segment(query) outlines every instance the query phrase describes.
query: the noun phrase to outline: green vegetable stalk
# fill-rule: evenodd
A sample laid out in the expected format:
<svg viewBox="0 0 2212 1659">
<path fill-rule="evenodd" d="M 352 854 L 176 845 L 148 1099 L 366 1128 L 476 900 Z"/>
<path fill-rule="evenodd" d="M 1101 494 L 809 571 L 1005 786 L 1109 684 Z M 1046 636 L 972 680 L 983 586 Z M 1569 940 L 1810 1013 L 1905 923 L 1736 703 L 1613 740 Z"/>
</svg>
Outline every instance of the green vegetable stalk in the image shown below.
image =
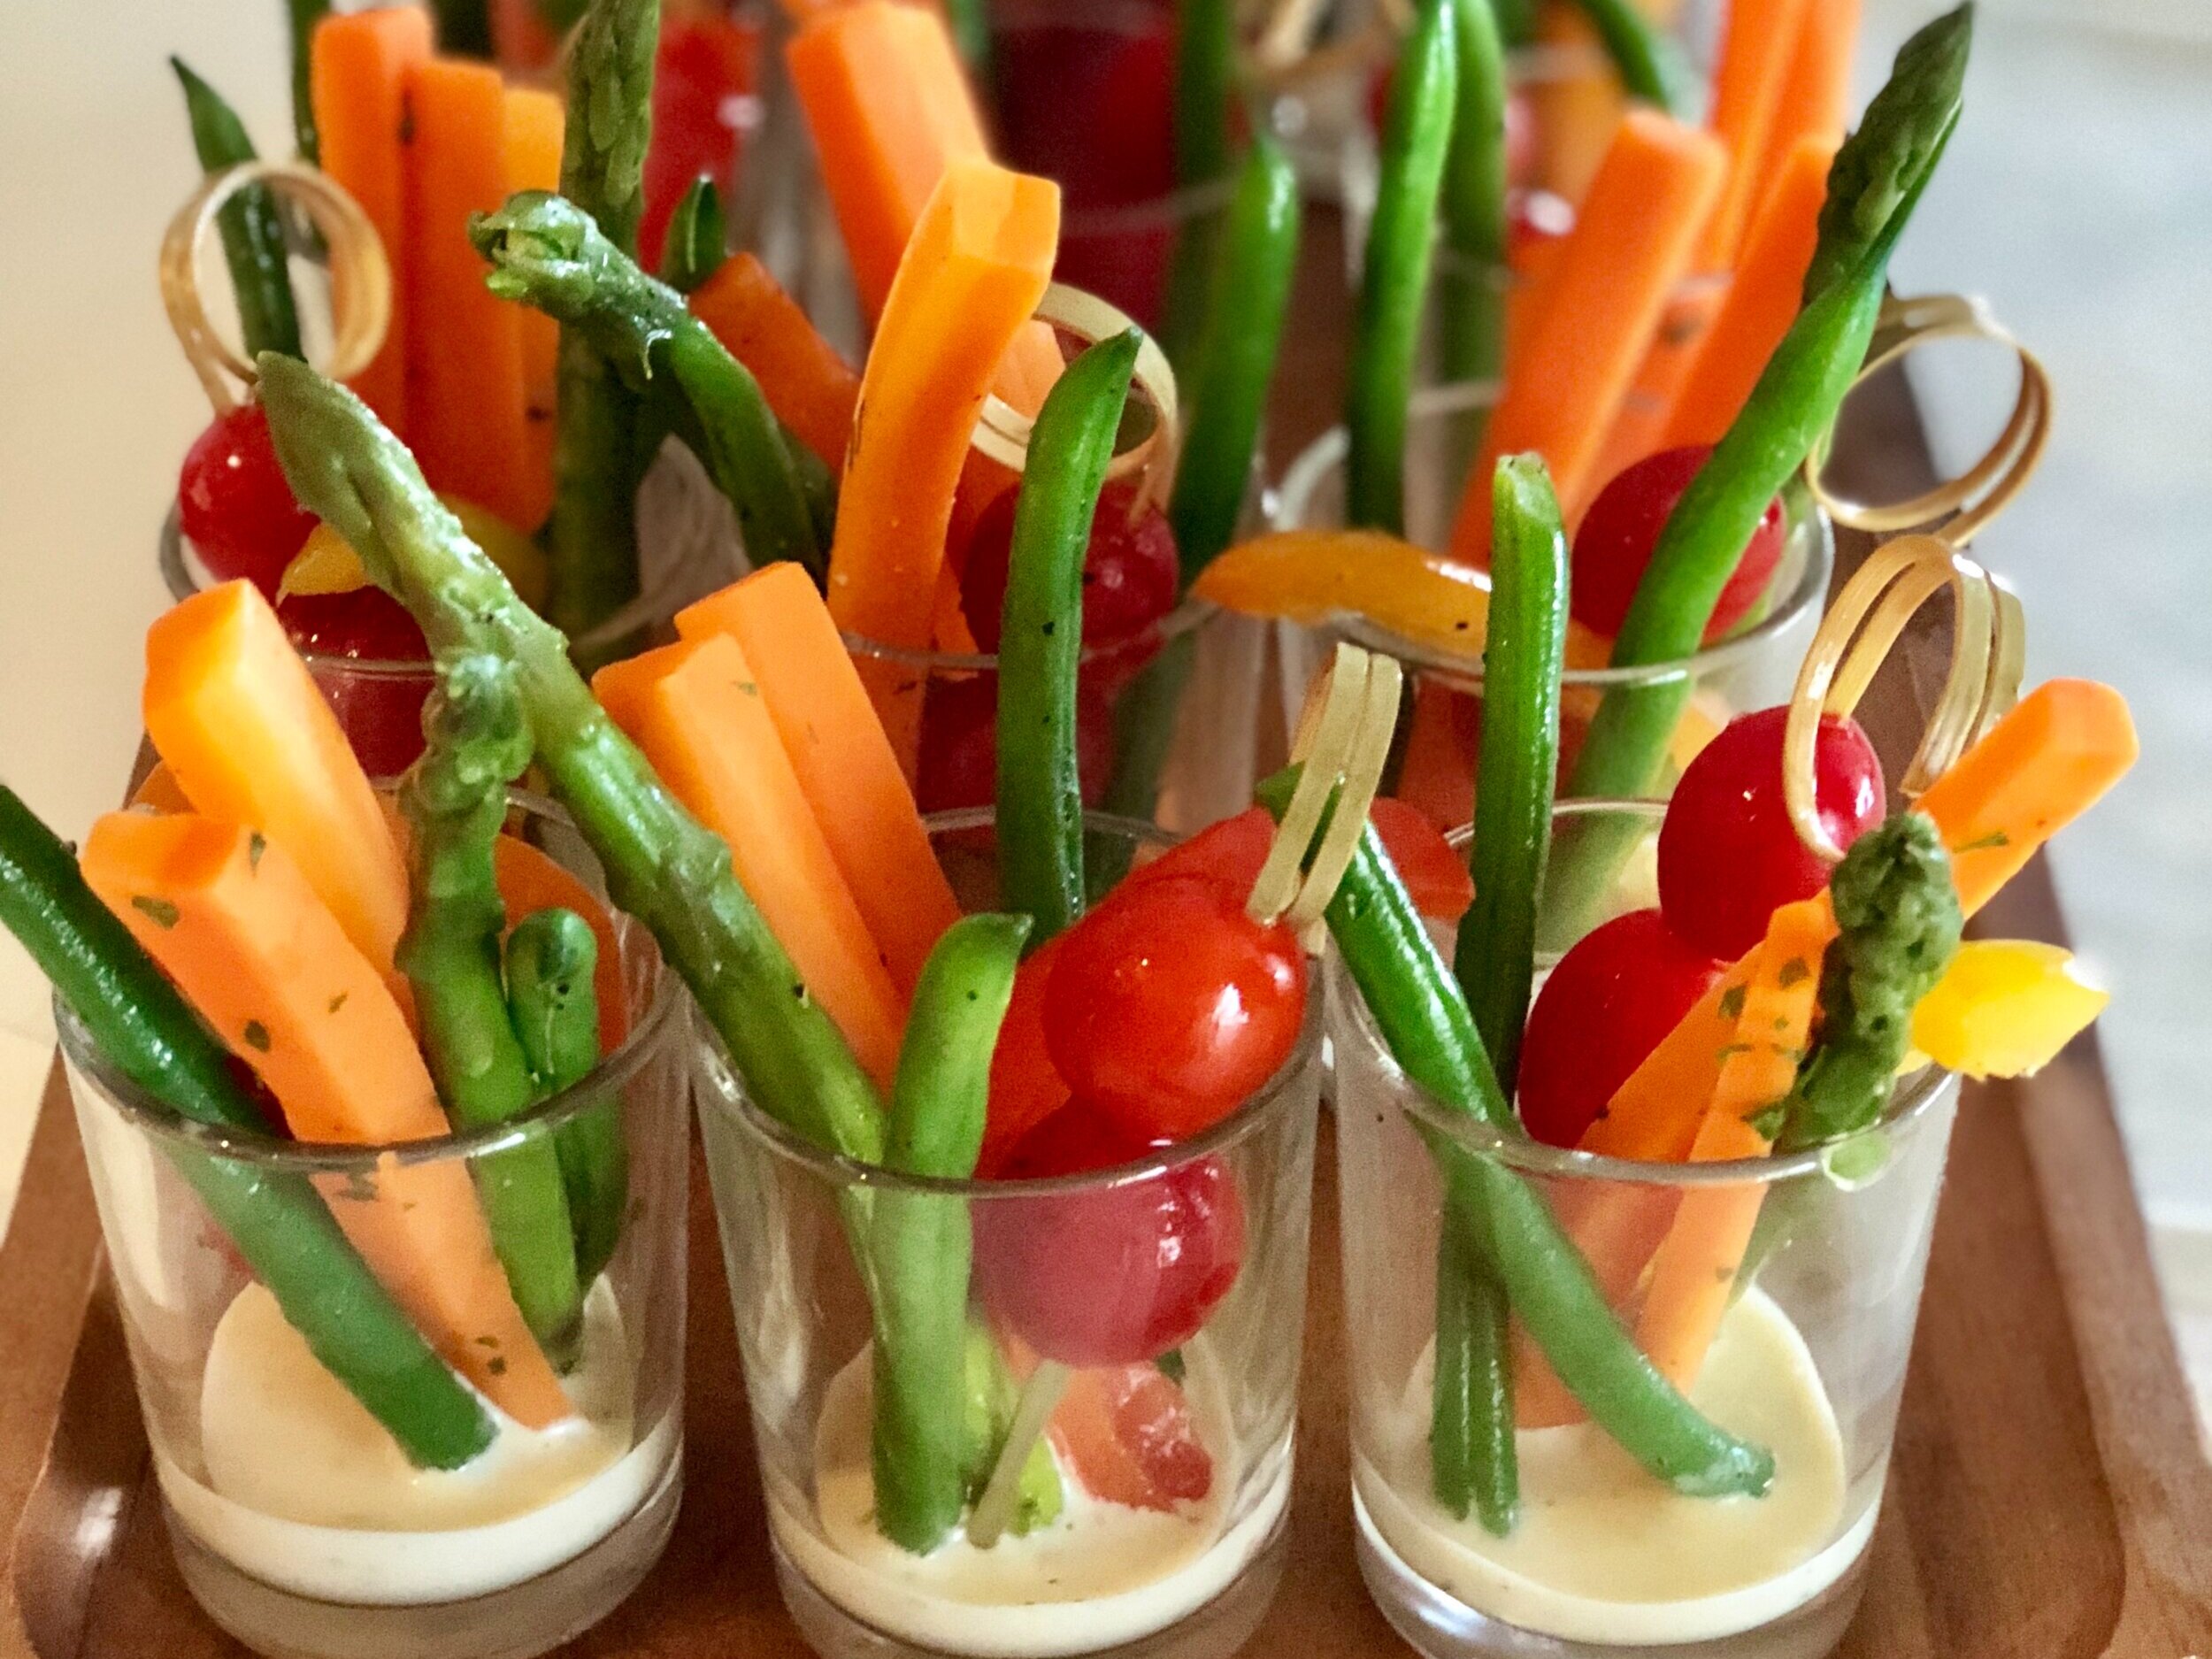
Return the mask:
<svg viewBox="0 0 2212 1659">
<path fill-rule="evenodd" d="M 936 1548 L 958 1523 L 969 1496 L 967 1402 L 972 1223 L 965 1200 L 956 1195 L 887 1188 L 875 1194 L 869 1234 L 874 1296 L 872 1463 L 878 1528 L 894 1543 L 919 1555 Z M 932 952 L 919 980 L 893 1088 L 885 1163 L 900 1173 L 960 1180 L 972 1178 L 984 1133 L 991 1059 L 1030 924 L 1025 917 L 979 913 L 955 922 Z"/>
<path fill-rule="evenodd" d="M 485 1408 L 428 1346 L 353 1248 L 307 1179 L 173 1144 L 166 1153 L 321 1363 L 388 1432 L 418 1467 L 458 1469 L 490 1444 L 494 1426 Z M 12 791 L 0 784 L 0 921 L 17 937 L 86 1027 L 104 1056 L 134 1084 L 182 1118 L 219 1128 L 265 1133 L 264 1118 L 233 1079 L 227 1053 L 126 929 L 84 883 L 72 852 Z"/>
<path fill-rule="evenodd" d="M 515 925 L 506 941 L 504 964 L 509 1011 L 541 1098 L 575 1088 L 595 1069 L 600 1058 L 599 1018 L 595 978 L 598 955 L 597 937 L 588 921 L 572 910 L 557 907 L 535 911 Z M 573 1231 L 579 1285 L 588 1289 L 611 1259 L 619 1240 L 628 1195 L 628 1150 L 618 1101 L 609 1100 L 572 1118 L 555 1131 L 555 1143 Z"/>
<path fill-rule="evenodd" d="M 288 271 L 285 232 L 276 197 L 265 186 L 256 184 L 237 192 L 218 211 L 217 222 L 236 300 L 242 339 L 249 356 L 268 349 L 296 357 L 303 355 L 297 312 Z M 178 57 L 169 61 L 183 89 L 197 158 L 210 175 L 257 158 L 257 152 L 238 116 L 227 102 Z"/>
<path fill-rule="evenodd" d="M 1380 171 L 1356 316 L 1347 393 L 1347 520 L 1350 526 L 1403 533 L 1405 433 L 1435 242 L 1435 229 L 1457 94 L 1457 31 L 1455 0 L 1424 0 L 1397 64 L 1384 126 Z"/>
<path fill-rule="evenodd" d="M 1448 257 L 1437 273 L 1436 296 L 1438 379 L 1447 384 L 1496 380 L 1502 370 L 1509 228 L 1506 125 L 1509 92 L 1503 42 L 1489 0 L 1459 0 L 1455 9 L 1456 97 L 1441 193 L 1441 230 Z M 1487 414 L 1477 410 L 1464 418 L 1455 436 L 1462 459 L 1478 450 Z"/>
<path fill-rule="evenodd" d="M 640 401 L 605 356 L 576 327 L 564 326 L 557 360 L 554 499 L 547 526 L 549 618 L 572 635 L 588 632 L 637 595 L 639 583 L 635 518 L 636 489 L 651 458 Z M 642 168 L 650 137 L 652 83 L 659 27 L 659 0 L 595 0 L 569 47 L 568 104 L 560 184 L 562 194 L 588 214 L 616 250 L 634 258 L 642 202 Z"/>
<path fill-rule="evenodd" d="M 1233 168 L 1233 113 L 1237 95 L 1233 0 L 1179 0 L 1176 17 L 1173 126 L 1176 181 L 1179 191 L 1197 191 L 1228 180 Z M 1220 231 L 1217 210 L 1188 214 L 1178 237 L 1171 265 L 1160 338 L 1179 371 L 1187 366 L 1190 349 L 1199 346 Z"/>
<path fill-rule="evenodd" d="M 445 54 L 488 60 L 495 56 L 488 0 L 431 0 L 439 48 Z"/>
<path fill-rule="evenodd" d="M 784 436 L 751 374 L 685 305 L 681 294 L 642 272 L 574 202 L 541 191 L 514 195 L 496 213 L 474 215 L 468 228 L 472 242 L 494 267 L 487 283 L 495 292 L 546 312 L 589 345 L 631 387 L 641 392 L 673 387 L 668 403 L 675 426 L 735 509 L 749 558 L 757 565 L 793 558 L 819 574 L 826 565 L 807 499 Z"/>
<path fill-rule="evenodd" d="M 675 208 L 666 229 L 659 265 L 662 280 L 680 293 L 688 295 L 705 283 L 727 258 L 728 237 L 727 224 L 718 191 L 711 180 L 703 177 L 694 180 Z"/>
<path fill-rule="evenodd" d="M 1633 0 L 1573 0 L 1598 34 L 1629 96 L 1686 119 L 1694 113 L 1701 90 L 1699 78 L 1673 40 L 1659 28 Z"/>
<path fill-rule="evenodd" d="M 988 1325 L 979 1318 L 969 1319 L 966 1346 L 965 1438 L 966 1455 L 963 1473 L 969 1502 L 979 1502 L 1013 1427 L 1020 1394 Z M 1018 1537 L 1056 1521 L 1064 1507 L 1064 1489 L 1048 1440 L 1041 1439 L 1033 1444 L 1021 1471 L 1015 1510 L 1008 1530 Z"/>
<path fill-rule="evenodd" d="M 312 165 L 319 163 L 319 141 L 312 104 L 311 71 L 311 42 L 317 24 L 332 10 L 332 0 L 288 0 L 292 101 L 296 151 L 299 158 Z"/>
<path fill-rule="evenodd" d="M 1005 904 L 1031 918 L 1036 943 L 1050 938 L 1079 918 L 1085 904 L 1083 805 L 1077 762 L 1077 691 L 1083 630 L 1084 572 L 1088 541 L 1125 403 L 1141 336 L 1132 328 L 1085 351 L 1052 388 L 1036 419 L 1017 505 L 1002 615 L 997 692 L 997 833 Z"/>
<path fill-rule="evenodd" d="M 502 977 L 501 939 L 506 915 L 495 875 L 495 844 L 507 811 L 507 784 L 528 765 L 532 747 L 511 663 L 494 653 L 472 653 L 444 657 L 425 718 L 426 749 L 402 780 L 399 802 L 411 830 L 411 907 L 396 959 L 414 990 L 424 1047 L 450 1119 L 461 1131 L 491 1126 L 519 1116 L 540 1098 L 540 1091 L 511 1020 Z M 521 1144 L 478 1158 L 472 1168 L 494 1244 L 524 1318 L 557 1368 L 572 1365 L 580 1333 L 581 1299 L 572 1225 L 559 1158 L 550 1137 L 536 1134 Z"/>
<path fill-rule="evenodd" d="M 1958 949 L 1963 920 L 1947 855 L 1934 823 L 1916 811 L 1904 810 L 1855 841 L 1832 875 L 1830 889 L 1839 932 L 1823 961 L 1819 1035 L 1791 1091 L 1763 1128 L 1786 1153 L 1855 1133 L 1873 1125 L 1890 1098 L 1898 1070 L 1909 1050 L 1913 1009 L 1940 979 Z"/>
</svg>

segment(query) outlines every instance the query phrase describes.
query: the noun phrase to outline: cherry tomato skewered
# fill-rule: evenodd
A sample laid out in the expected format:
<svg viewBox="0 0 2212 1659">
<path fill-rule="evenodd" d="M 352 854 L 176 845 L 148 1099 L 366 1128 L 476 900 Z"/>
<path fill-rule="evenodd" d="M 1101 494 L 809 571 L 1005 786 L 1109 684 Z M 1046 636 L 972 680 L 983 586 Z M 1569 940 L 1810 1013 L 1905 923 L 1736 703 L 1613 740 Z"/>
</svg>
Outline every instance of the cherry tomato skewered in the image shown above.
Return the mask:
<svg viewBox="0 0 2212 1659">
<path fill-rule="evenodd" d="M 179 526 L 209 571 L 219 580 L 248 579 L 273 601 L 284 572 L 316 526 L 318 518 L 298 504 L 278 462 L 265 413 L 258 404 L 244 404 L 218 415 L 187 450 L 178 485 Z"/>
<path fill-rule="evenodd" d="M 1086 550 L 1082 578 L 1082 638 L 1087 648 L 1109 645 L 1130 639 L 1165 617 L 1176 604 L 1179 567 L 1173 534 L 1164 513 L 1153 507 L 1131 519 L 1133 488 L 1119 482 L 1107 485 L 1101 496 Z M 999 495 L 978 519 L 962 575 L 962 607 L 972 631 L 984 652 L 999 650 L 1018 493 L 1010 490 Z"/>
<path fill-rule="evenodd" d="M 1609 483 L 1590 507 L 1575 538 L 1571 610 L 1578 621 L 1609 637 L 1618 634 L 1662 531 L 1679 499 L 1712 453 L 1709 446 L 1690 446 L 1655 454 L 1626 468 Z M 1703 631 L 1703 641 L 1709 644 L 1734 630 L 1766 590 L 1780 558 L 1785 534 L 1782 504 L 1778 497 L 1770 502 L 1717 602 Z"/>
</svg>

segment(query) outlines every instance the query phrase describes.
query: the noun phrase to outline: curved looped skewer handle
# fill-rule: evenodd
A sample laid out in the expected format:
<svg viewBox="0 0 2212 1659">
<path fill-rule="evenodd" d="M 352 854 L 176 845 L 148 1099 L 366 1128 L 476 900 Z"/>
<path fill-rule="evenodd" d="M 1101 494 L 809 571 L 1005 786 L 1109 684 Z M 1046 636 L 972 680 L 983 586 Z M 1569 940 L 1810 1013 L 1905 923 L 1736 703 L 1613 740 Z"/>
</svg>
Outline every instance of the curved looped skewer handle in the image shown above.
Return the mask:
<svg viewBox="0 0 2212 1659">
<path fill-rule="evenodd" d="M 1113 457 L 1106 475 L 1109 482 L 1141 474 L 1132 511 L 1132 520 L 1155 504 L 1164 504 L 1172 489 L 1180 435 L 1177 382 L 1166 356 L 1156 340 L 1120 310 L 1095 296 L 1064 284 L 1049 285 L 1034 317 L 1091 345 L 1136 327 L 1141 338 L 1133 379 L 1152 405 L 1155 423 L 1141 441 Z M 973 449 L 1019 474 L 1025 468 L 1033 420 L 995 394 L 987 397 L 971 441 Z"/>
<path fill-rule="evenodd" d="M 2041 460 L 2050 428 L 2052 397 L 2049 380 L 2038 357 L 1992 315 L 1980 299 L 1955 295 L 1891 298 L 1886 302 L 1855 387 L 1924 344 L 1944 340 L 1978 339 L 2003 346 L 2016 356 L 2021 374 L 2015 406 L 2002 431 L 1979 460 L 1962 475 L 1916 497 L 1889 504 L 1858 502 L 1832 490 L 1824 477 L 1827 456 L 1824 444 L 1808 463 L 1805 474 L 1812 492 L 1837 524 L 1881 535 L 1924 530 L 1939 534 L 1954 547 L 1962 548 L 2004 511 L 2024 486 Z"/>
<path fill-rule="evenodd" d="M 2025 666 L 2025 617 L 2019 600 L 2005 584 L 1940 536 L 1917 534 L 1898 539 L 1876 551 L 1847 583 L 1817 630 L 1793 688 L 1783 741 L 1785 802 L 1793 827 L 1806 847 L 1832 864 L 1843 856 L 1819 821 L 1816 807 L 1816 756 L 1818 723 L 1823 717 L 1851 714 L 1910 619 L 1927 601 L 1947 588 L 1955 604 L 1951 660 L 1946 685 L 1901 784 L 1907 795 L 1917 795 L 2011 708 L 2017 697 Z"/>
<path fill-rule="evenodd" d="M 218 413 L 227 412 L 239 403 L 238 387 L 250 393 L 258 377 L 255 367 L 217 331 L 209 318 L 198 279 L 199 250 L 222 208 L 242 190 L 258 185 L 297 204 L 319 233 L 327 250 L 333 289 L 334 335 L 324 372 L 334 380 L 349 380 L 366 367 L 382 346 L 391 320 L 392 278 L 387 254 L 373 224 L 354 197 L 319 170 L 293 162 L 251 161 L 211 174 L 175 214 L 165 233 L 158 262 L 163 303 L 181 348 Z"/>
</svg>

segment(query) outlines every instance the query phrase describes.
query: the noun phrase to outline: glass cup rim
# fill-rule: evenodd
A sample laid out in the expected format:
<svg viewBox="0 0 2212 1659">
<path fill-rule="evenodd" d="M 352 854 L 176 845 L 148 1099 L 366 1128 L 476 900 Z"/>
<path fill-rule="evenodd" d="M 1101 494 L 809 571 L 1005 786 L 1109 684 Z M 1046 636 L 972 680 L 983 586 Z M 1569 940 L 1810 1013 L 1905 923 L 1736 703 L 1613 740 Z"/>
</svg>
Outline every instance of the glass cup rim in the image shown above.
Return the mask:
<svg viewBox="0 0 2212 1659">
<path fill-rule="evenodd" d="M 672 597 L 690 571 L 691 557 L 672 560 L 652 587 L 569 643 L 572 652 L 602 652 L 662 618 Z M 208 590 L 212 581 L 181 529 L 180 506 L 172 499 L 157 536 L 157 564 L 172 601 L 180 603 Z M 433 656 L 412 658 L 357 657 L 295 646 L 297 654 L 314 675 L 342 674 L 365 680 L 422 680 L 435 671 Z M 672 454 L 685 457 L 672 465 L 696 470 L 699 464 L 680 445 L 664 446 L 656 461 Z M 694 487 L 712 488 L 700 470 Z"/>
<path fill-rule="evenodd" d="M 841 635 L 849 654 L 926 674 L 965 673 L 996 673 L 999 664 L 998 653 L 961 652 L 895 645 L 848 631 Z M 1199 629 L 1217 614 L 1220 608 L 1202 598 L 1187 597 L 1147 629 L 1120 640 L 1083 647 L 1078 661 L 1084 665 L 1118 661 L 1148 643 L 1156 649 Z"/>
<path fill-rule="evenodd" d="M 1755 624 L 1684 657 L 1662 663 L 1564 671 L 1562 685 L 1594 690 L 1698 680 L 1724 671 L 1770 644 L 1778 634 L 1825 605 L 1834 560 L 1833 526 L 1824 511 L 1793 482 L 1783 491 L 1786 541 L 1803 541 L 1806 550 L 1797 580 Z M 1285 531 L 1302 528 L 1321 480 L 1343 465 L 1349 449 L 1347 430 L 1340 425 L 1331 428 L 1307 446 L 1286 468 L 1276 493 L 1271 527 Z M 1475 686 L 1484 678 L 1481 653 L 1457 654 L 1413 641 L 1354 615 L 1333 616 L 1325 625 L 1358 643 L 1396 657 L 1415 671 L 1448 675 Z M 1496 381 L 1472 381 L 1424 388 L 1410 399 L 1409 418 L 1415 421 L 1494 406 L 1502 388 Z"/>
<path fill-rule="evenodd" d="M 1294 1048 L 1268 1080 L 1225 1117 L 1199 1134 L 1140 1158 L 1105 1168 L 1053 1177 L 989 1179 L 930 1177 L 900 1172 L 826 1150 L 771 1116 L 754 1100 L 712 1032 L 702 1029 L 695 1039 L 707 1074 L 699 1103 L 701 1113 L 719 1112 L 772 1154 L 835 1188 L 901 1192 L 988 1202 L 1048 1198 L 1116 1189 L 1150 1179 L 1233 1148 L 1264 1131 L 1289 1104 L 1295 1084 L 1317 1056 L 1324 1027 L 1317 964 L 1308 978 L 1305 1008 Z M 1085 831 L 1167 848 L 1182 839 L 1143 820 L 1087 810 Z M 933 813 L 923 820 L 933 836 L 987 827 L 995 822 L 995 809 L 985 806 Z"/>
<path fill-rule="evenodd" d="M 1324 967 L 1340 994 L 1338 999 L 1372 1062 L 1387 1071 L 1399 1092 L 1404 1108 L 1424 1125 L 1472 1154 L 1489 1156 L 1521 1173 L 1555 1179 L 1675 1188 L 1712 1187 L 1777 1183 L 1803 1178 L 1823 1170 L 1830 1145 L 1749 1158 L 1699 1162 L 1630 1159 L 1548 1145 L 1525 1133 L 1509 1133 L 1444 1103 L 1407 1074 L 1386 1045 L 1339 952 L 1331 950 Z M 1890 1103 L 1866 1133 L 1916 1125 L 1939 1097 L 1959 1080 L 1956 1075 L 1931 1063 L 1893 1083 Z M 1629 815 L 1656 819 L 1663 815 L 1666 803 L 1638 798 L 1576 797 L 1555 802 L 1553 819 Z M 1471 835 L 1471 826 L 1462 826 L 1448 837 L 1458 847 Z"/>
<path fill-rule="evenodd" d="M 228 1159 L 280 1173 L 344 1175 L 484 1156 L 516 1147 L 603 1104 L 634 1079 L 681 1014 L 684 1000 L 680 978 L 664 959 L 657 962 L 656 979 L 645 1009 L 630 1024 L 622 1043 L 580 1080 L 502 1123 L 420 1139 L 381 1143 L 302 1141 L 250 1129 L 206 1124 L 180 1115 L 124 1073 L 98 1047 L 88 1028 L 57 989 L 51 999 L 58 1040 L 70 1067 L 95 1084 L 107 1102 L 141 1132 L 199 1156 Z M 510 807 L 574 830 L 573 818 L 557 803 L 518 788 L 509 789 Z M 627 954 L 632 939 L 652 940 L 649 929 L 618 912 L 618 941 Z"/>
</svg>

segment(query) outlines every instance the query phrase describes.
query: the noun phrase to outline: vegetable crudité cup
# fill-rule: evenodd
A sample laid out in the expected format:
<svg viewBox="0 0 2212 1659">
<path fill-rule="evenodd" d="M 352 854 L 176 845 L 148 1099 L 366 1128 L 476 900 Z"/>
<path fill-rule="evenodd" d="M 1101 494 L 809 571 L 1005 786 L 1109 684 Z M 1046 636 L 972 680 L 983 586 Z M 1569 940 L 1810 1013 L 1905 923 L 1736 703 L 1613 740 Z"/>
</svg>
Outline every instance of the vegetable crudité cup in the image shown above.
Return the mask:
<svg viewBox="0 0 2212 1659">
<path fill-rule="evenodd" d="M 638 535 L 642 590 L 637 598 L 572 644 L 577 660 L 593 666 L 672 641 L 675 611 L 742 574 L 741 546 L 732 511 L 687 449 L 670 443 L 649 472 L 638 494 Z M 422 751 L 421 712 L 436 678 L 425 657 L 387 658 L 324 650 L 302 643 L 299 652 L 368 774 L 380 780 L 397 777 Z M 183 601 L 213 582 L 172 511 L 161 527 L 158 565 L 172 599 Z"/>
<path fill-rule="evenodd" d="M 1901 1079 L 1879 1126 L 1855 1139 L 1803 1153 L 1710 1164 L 1632 1162 L 1508 1138 L 1413 1085 L 1392 1057 L 1349 972 L 1337 961 L 1328 972 L 1329 1020 L 1334 1051 L 1357 1552 L 1369 1591 L 1398 1632 L 1430 1659 L 1604 1659 L 1664 1654 L 1678 1659 L 1820 1659 L 1836 1646 L 1857 1606 L 1890 1455 L 1958 1091 L 1956 1077 L 1929 1067 Z M 1548 1208 L 1601 1285 L 1636 1290 L 1639 1265 L 1678 1226 L 1707 1224 L 1716 1235 L 1755 1216 L 1717 1335 L 1686 1394 L 1714 1424 L 1773 1455 L 1772 1482 L 1763 1495 L 1694 1496 L 1671 1489 L 1592 1422 L 1539 1357 L 1532 1316 L 1515 1317 L 1513 1361 L 1519 1490 L 1517 1525 L 1502 1538 L 1440 1502 L 1431 1450 L 1440 1250 L 1467 1247 L 1444 1202 L 1440 1159 L 1487 1166 L 1486 1179 L 1517 1185 Z M 1654 803 L 1568 803 L 1560 818 L 1607 817 L 1655 835 L 1660 809 Z M 1624 867 L 1614 910 L 1651 902 L 1648 856 Z M 1534 1235 L 1520 1227 L 1492 1248 L 1530 1251 Z"/>
<path fill-rule="evenodd" d="M 1688 684 L 1692 695 L 1650 792 L 1670 794 L 1684 764 L 1736 715 L 1786 702 L 1826 602 L 1835 555 L 1831 524 L 1799 483 L 1785 493 L 1786 540 L 1768 590 L 1737 632 L 1677 661 L 1622 668 L 1569 667 L 1563 684 L 1562 772 L 1569 770 L 1602 695 L 1617 687 Z M 1485 672 L 1480 649 L 1460 652 L 1405 637 L 1349 616 L 1311 627 L 1286 624 L 1280 628 L 1283 697 L 1299 698 L 1313 667 L 1343 638 L 1398 658 L 1407 669 L 1417 740 L 1433 744 L 1417 803 L 1448 826 L 1470 818 Z M 1415 395 L 1407 432 L 1406 537 L 1423 548 L 1447 549 L 1463 486 L 1463 419 L 1494 402 L 1495 387 L 1472 383 L 1429 388 Z M 1285 474 L 1274 517 L 1280 530 L 1331 529 L 1342 526 L 1347 437 L 1340 426 L 1323 434 L 1297 458 Z"/>
<path fill-rule="evenodd" d="M 811 1646 L 826 1659 L 1097 1655 L 1225 1659 L 1244 1646 L 1271 1602 L 1283 1567 L 1304 1302 L 1317 1069 L 1317 995 L 1290 1059 L 1262 1089 L 1208 1132 L 1132 1164 L 1048 1179 L 957 1181 L 911 1178 L 828 1156 L 760 1110 L 714 1044 L 702 1048 L 701 1117 L 742 1353 L 779 1576 L 786 1601 Z M 872 1306 L 867 1277 L 896 1278 L 896 1263 L 856 1265 L 856 1244 L 896 1216 L 902 1230 L 970 1232 L 973 1241 L 965 1412 L 989 1462 L 989 1433 L 1003 1434 L 1033 1360 L 1015 1330 L 1039 1334 L 1038 1320 L 1074 1321 L 1083 1342 L 1142 1346 L 1202 1250 L 1210 1309 L 1194 1336 L 1148 1359 L 1074 1369 L 1048 1424 L 1055 1480 L 1038 1492 L 1039 1455 L 1024 1464 L 1020 1505 L 1007 1532 L 987 1550 L 969 1540 L 976 1509 L 928 1554 L 910 1554 L 880 1534 L 871 1449 L 876 1333 L 887 1317 Z M 971 911 L 999 902 L 990 813 L 943 814 L 931 822 L 956 894 Z M 1183 1257 L 1130 1256 L 1101 1241 L 1164 1205 L 1213 1217 Z M 1167 844 L 1156 829 L 1094 816 L 1090 837 L 1138 858 Z M 971 1496 L 988 1469 L 970 1467 Z"/>
<path fill-rule="evenodd" d="M 214 1621 L 253 1650 L 292 1659 L 524 1659 L 580 1634 L 623 1601 L 662 1554 L 680 1501 L 691 1004 L 641 926 L 615 916 L 619 968 L 600 972 L 603 987 L 619 986 L 626 1036 L 582 1081 L 503 1125 L 438 1139 L 382 1146 L 313 1145 L 189 1124 L 150 1100 L 105 1061 L 65 1003 L 55 1011 L 176 1559 L 188 1588 Z M 334 1345 L 389 1387 L 397 1371 L 377 1350 L 408 1287 L 369 1279 L 351 1244 L 427 1202 L 474 1208 L 510 1160 L 573 1147 L 580 1136 L 613 1156 L 624 1185 L 603 1184 L 609 1225 L 591 1250 L 612 1252 L 587 1294 L 575 1361 L 559 1382 L 572 1414 L 532 1430 L 443 1371 L 438 1401 L 458 1399 L 474 1454 L 426 1427 L 421 1442 L 466 1458 L 453 1468 L 420 1467 L 322 1362 L 290 1318 L 304 1307 L 319 1346 Z M 597 867 L 565 817 L 522 797 L 509 827 L 594 891 Z M 251 1263 L 283 1263 L 285 1305 Z M 480 1360 L 479 1381 L 508 1375 L 504 1356 Z"/>
</svg>

